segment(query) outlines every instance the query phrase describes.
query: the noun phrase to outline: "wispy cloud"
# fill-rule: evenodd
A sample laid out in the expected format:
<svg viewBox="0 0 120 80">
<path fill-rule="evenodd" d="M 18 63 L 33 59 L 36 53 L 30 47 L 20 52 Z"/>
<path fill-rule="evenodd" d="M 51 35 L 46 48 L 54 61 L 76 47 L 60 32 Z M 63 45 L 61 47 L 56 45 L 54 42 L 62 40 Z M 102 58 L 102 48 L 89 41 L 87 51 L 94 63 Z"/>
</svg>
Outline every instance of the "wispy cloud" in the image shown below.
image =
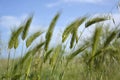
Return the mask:
<svg viewBox="0 0 120 80">
<path fill-rule="evenodd" d="M 62 4 L 77 3 L 86 3 L 95 4 L 99 4 L 104 2 L 108 0 L 59 0 L 61 1 L 53 2 L 46 4 L 46 7 L 50 8 L 58 6 Z"/>
<path fill-rule="evenodd" d="M 26 15 L 23 15 L 19 17 L 13 16 L 1 16 L 0 19 L 0 26 L 8 28 L 14 27 L 18 27 L 16 26 L 19 25 L 21 22 L 22 21 L 26 18 Z"/>
<path fill-rule="evenodd" d="M 18 21 L 20 20 L 13 16 L 2 16 L 0 19 L 0 25 L 4 27 L 9 27 L 14 25 L 18 25 L 20 21 Z"/>
<path fill-rule="evenodd" d="M 61 2 L 52 2 L 54 3 L 50 3 L 46 4 L 46 7 L 51 8 L 57 6 L 61 4 Z"/>
<path fill-rule="evenodd" d="M 5 29 L 9 31 L 7 32 L 10 33 L 11 29 L 15 28 L 16 27 L 20 27 L 18 26 L 22 23 L 24 23 L 24 22 L 28 16 L 29 15 L 23 14 L 25 15 L 17 16 L 1 16 L 0 19 L 0 27 Z M 35 23 L 33 21 L 30 27 L 30 33 L 31 33 L 42 30 L 43 31 L 45 31 L 47 27 L 48 26 L 45 27 L 44 25 L 44 27 L 40 24 L 41 25 L 37 24 L 33 24 Z M 6 31 L 3 32 L 5 33 L 8 31 L 4 32 Z"/>
<path fill-rule="evenodd" d="M 119 13 L 115 13 L 114 15 L 113 13 L 113 17 L 117 25 L 118 24 L 120 23 L 120 14 Z"/>
<path fill-rule="evenodd" d="M 87 3 L 96 3 L 104 1 L 105 0 L 61 0 L 64 2 L 74 2 Z"/>
</svg>

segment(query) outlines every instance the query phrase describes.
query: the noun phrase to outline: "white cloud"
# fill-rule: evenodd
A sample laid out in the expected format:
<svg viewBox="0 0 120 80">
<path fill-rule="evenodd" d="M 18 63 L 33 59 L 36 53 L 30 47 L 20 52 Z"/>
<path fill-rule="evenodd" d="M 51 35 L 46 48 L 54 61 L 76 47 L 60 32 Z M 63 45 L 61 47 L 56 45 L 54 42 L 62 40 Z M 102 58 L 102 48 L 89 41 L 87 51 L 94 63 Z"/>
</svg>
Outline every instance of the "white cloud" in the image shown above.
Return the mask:
<svg viewBox="0 0 120 80">
<path fill-rule="evenodd" d="M 17 25 L 20 25 L 21 21 L 23 21 L 26 17 L 26 15 L 23 15 L 19 17 L 13 16 L 4 16 L 0 17 L 0 26 L 8 28 L 15 27 L 17 27 Z"/>
<path fill-rule="evenodd" d="M 113 13 L 113 17 L 114 19 L 116 24 L 119 24 L 120 22 L 120 14 L 118 13 L 114 14 Z"/>
<path fill-rule="evenodd" d="M 31 24 L 30 29 L 30 33 L 32 33 L 38 31 L 43 31 L 43 32 L 47 30 L 47 26 L 45 27 L 44 27 L 41 25 L 39 25 Z"/>
<path fill-rule="evenodd" d="M 0 25 L 4 27 L 9 27 L 14 25 L 18 25 L 19 24 L 19 20 L 15 17 L 11 16 L 2 16 L 0 19 Z"/>
<path fill-rule="evenodd" d="M 104 2 L 104 3 L 108 0 L 59 0 L 59 1 L 46 4 L 46 7 L 50 8 L 58 6 L 62 4 L 77 3 L 88 3 L 95 4 L 99 4 Z"/>
<path fill-rule="evenodd" d="M 62 0 L 65 2 L 74 2 L 87 3 L 94 3 L 103 2 L 105 0 Z"/>
<path fill-rule="evenodd" d="M 52 3 L 46 4 L 46 7 L 50 8 L 53 7 L 57 6 L 61 4 L 61 2 L 56 2 Z"/>
<path fill-rule="evenodd" d="M 19 26 L 21 23 L 25 23 L 24 22 L 27 17 L 27 15 L 23 15 L 21 16 L 4 16 L 0 17 L 0 26 L 4 28 L 5 28 L 10 31 L 12 28 L 19 27 Z M 42 29 L 43 30 L 45 30 L 47 28 L 45 27 L 40 26 L 42 25 L 37 25 L 32 23 L 30 27 L 30 31 L 31 33 Z"/>
</svg>

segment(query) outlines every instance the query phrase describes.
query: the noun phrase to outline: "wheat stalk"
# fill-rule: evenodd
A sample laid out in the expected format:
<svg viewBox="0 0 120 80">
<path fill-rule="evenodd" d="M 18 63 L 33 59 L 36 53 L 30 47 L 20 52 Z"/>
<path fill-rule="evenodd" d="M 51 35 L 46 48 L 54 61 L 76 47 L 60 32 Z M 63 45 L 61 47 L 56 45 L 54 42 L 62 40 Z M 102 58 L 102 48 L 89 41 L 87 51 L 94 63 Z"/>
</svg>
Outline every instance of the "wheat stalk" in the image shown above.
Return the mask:
<svg viewBox="0 0 120 80">
<path fill-rule="evenodd" d="M 106 17 L 95 17 L 95 18 L 88 20 L 85 24 L 85 26 L 86 28 L 92 25 L 93 24 L 104 21 L 108 20 L 108 18 Z"/>
<path fill-rule="evenodd" d="M 26 46 L 27 48 L 31 45 L 34 40 L 42 34 L 43 33 L 39 31 L 37 32 L 36 32 L 29 37 L 26 41 Z"/>
<path fill-rule="evenodd" d="M 30 26 L 31 23 L 33 18 L 33 15 L 29 16 L 29 17 L 23 26 L 24 26 L 24 28 L 22 36 L 22 40 L 26 40 L 25 39 L 27 36 Z"/>
<path fill-rule="evenodd" d="M 47 52 L 49 44 L 51 40 L 54 28 L 58 19 L 60 15 L 60 13 L 57 13 L 53 19 L 46 34 L 45 39 L 46 37 L 45 49 Z"/>
<path fill-rule="evenodd" d="M 92 56 L 94 56 L 96 52 L 100 39 L 100 38 L 102 31 L 102 27 L 97 27 L 95 30 L 93 37 L 92 52 Z"/>
</svg>

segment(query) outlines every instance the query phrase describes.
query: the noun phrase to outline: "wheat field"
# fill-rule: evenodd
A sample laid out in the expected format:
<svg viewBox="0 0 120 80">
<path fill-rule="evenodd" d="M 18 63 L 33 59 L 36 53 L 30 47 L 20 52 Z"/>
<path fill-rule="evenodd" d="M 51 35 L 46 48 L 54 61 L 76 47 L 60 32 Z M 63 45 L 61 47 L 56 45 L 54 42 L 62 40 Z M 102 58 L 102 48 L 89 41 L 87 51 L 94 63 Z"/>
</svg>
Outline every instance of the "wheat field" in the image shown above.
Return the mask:
<svg viewBox="0 0 120 80">
<path fill-rule="evenodd" d="M 54 36 L 54 30 L 55 26 L 59 20 L 61 13 L 57 13 L 53 18 L 49 26 L 47 31 L 43 32 L 44 31 L 38 31 L 29 35 L 29 29 L 33 19 L 33 14 L 29 16 L 25 22 L 20 24 L 19 27 L 11 32 L 11 36 L 8 42 L 7 46 L 8 54 L 8 58 L 4 59 L 0 59 L 0 80 L 120 80 L 120 38 L 120 32 L 119 25 L 114 25 L 114 26 L 111 30 L 111 25 L 107 25 L 105 21 L 112 21 L 112 20 L 109 15 L 104 15 L 104 17 L 98 16 L 94 17 L 90 16 L 85 16 L 78 18 L 72 22 L 71 21 L 69 25 L 67 25 L 62 34 L 62 39 L 60 44 L 57 44 L 53 47 L 49 46 L 52 39 L 52 36 Z M 82 39 L 82 37 L 87 35 L 83 35 L 83 34 L 87 28 L 93 28 L 91 27 L 95 26 L 95 30 L 92 32 L 91 36 L 84 39 Z M 11 59 L 10 54 L 17 55 L 17 50 L 20 49 L 21 56 L 18 58 L 12 58 Z M 45 40 L 41 40 L 41 35 L 42 35 L 45 34 Z M 39 38 L 39 42 L 38 44 L 34 44 L 34 43 L 37 38 Z M 80 27 L 84 27 L 84 30 L 80 33 L 79 31 Z M 22 46 L 19 45 L 22 44 Z M 83 25 L 85 26 L 80 26 Z"/>
</svg>

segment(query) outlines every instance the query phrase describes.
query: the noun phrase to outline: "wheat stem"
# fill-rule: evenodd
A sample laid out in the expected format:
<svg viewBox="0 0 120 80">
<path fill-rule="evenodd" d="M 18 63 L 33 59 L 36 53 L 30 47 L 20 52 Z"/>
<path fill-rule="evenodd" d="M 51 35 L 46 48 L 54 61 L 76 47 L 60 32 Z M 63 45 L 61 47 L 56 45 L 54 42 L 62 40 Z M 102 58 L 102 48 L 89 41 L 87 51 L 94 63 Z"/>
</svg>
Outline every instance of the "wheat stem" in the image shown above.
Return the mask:
<svg viewBox="0 0 120 80">
<path fill-rule="evenodd" d="M 78 42 L 80 40 L 82 35 L 84 32 L 86 28 L 84 28 L 81 33 L 78 39 Z M 76 47 L 77 45 L 77 42 L 74 46 L 73 51 Z"/>
<path fill-rule="evenodd" d="M 8 80 L 9 80 L 9 69 L 10 65 L 9 67 L 10 63 L 10 50 L 8 50 L 8 56 L 7 67 L 7 74 L 8 78 L 7 76 Z"/>
</svg>

